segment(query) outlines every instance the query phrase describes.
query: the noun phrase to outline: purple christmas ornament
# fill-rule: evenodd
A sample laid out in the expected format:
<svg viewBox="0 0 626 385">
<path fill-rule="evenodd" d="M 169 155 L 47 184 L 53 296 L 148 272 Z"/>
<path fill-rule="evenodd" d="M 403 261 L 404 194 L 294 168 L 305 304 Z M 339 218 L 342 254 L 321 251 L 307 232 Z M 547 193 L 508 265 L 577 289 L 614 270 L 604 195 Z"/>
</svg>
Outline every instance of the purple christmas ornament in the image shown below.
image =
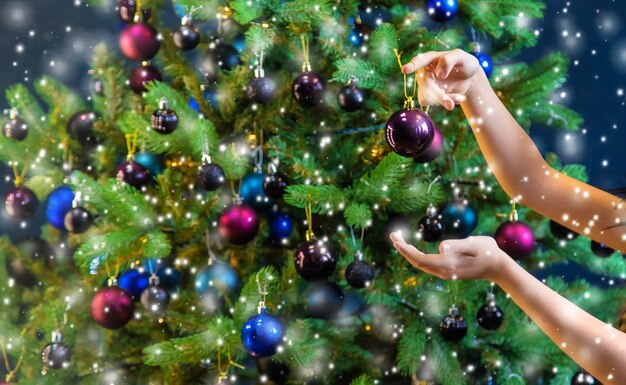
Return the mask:
<svg viewBox="0 0 626 385">
<path fill-rule="evenodd" d="M 520 221 L 507 221 L 500 225 L 496 232 L 494 237 L 499 247 L 515 260 L 523 259 L 533 252 L 535 245 L 535 237 L 531 228 L 527 223 Z"/>
<path fill-rule="evenodd" d="M 255 210 L 247 204 L 239 204 L 229 208 L 219 217 L 219 234 L 228 242 L 235 245 L 243 245 L 253 240 L 256 235 L 257 235 L 259 227 L 259 221 Z"/>
<path fill-rule="evenodd" d="M 402 156 L 409 157 L 415 157 L 419 155 L 431 145 L 435 134 L 435 127 L 432 121 L 427 114 L 419 109 L 401 109 L 393 114 L 386 123 L 385 130 L 385 137 L 387 142 L 395 152 Z"/>
</svg>

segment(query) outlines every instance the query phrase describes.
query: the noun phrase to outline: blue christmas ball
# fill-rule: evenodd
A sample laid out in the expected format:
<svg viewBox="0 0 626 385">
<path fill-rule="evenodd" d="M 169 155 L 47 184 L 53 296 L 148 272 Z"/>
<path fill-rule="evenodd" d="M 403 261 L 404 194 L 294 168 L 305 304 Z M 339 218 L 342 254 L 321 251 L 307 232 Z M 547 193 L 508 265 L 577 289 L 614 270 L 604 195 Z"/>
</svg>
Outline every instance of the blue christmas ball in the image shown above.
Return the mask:
<svg viewBox="0 0 626 385">
<path fill-rule="evenodd" d="M 134 155 L 134 160 L 146 168 L 150 171 L 150 175 L 153 177 L 162 173 L 165 167 L 163 158 L 161 155 L 155 154 L 148 152 L 139 152 Z"/>
<path fill-rule="evenodd" d="M 451 20 L 458 12 L 459 5 L 457 0 L 425 0 L 425 8 L 427 13 L 432 20 L 439 22 L 443 22 Z"/>
<path fill-rule="evenodd" d="M 245 35 L 240 33 L 235 38 L 232 45 L 237 51 L 242 52 L 245 48 Z"/>
<path fill-rule="evenodd" d="M 140 300 L 141 294 L 144 290 L 149 284 L 149 276 L 150 276 L 147 272 L 136 269 L 129 269 L 121 275 L 118 279 L 118 285 L 122 288 L 129 292 L 135 301 Z"/>
<path fill-rule="evenodd" d="M 488 54 L 482 51 L 473 51 L 472 54 L 474 56 L 478 59 L 480 65 L 483 69 L 485 73 L 488 78 L 492 75 L 493 69 L 493 65 L 492 60 Z"/>
<path fill-rule="evenodd" d="M 444 235 L 447 238 L 464 238 L 470 235 L 477 226 L 478 219 L 478 215 L 475 209 L 465 201 L 460 199 L 459 199 L 445 203 L 439 210 L 445 230 Z"/>
<path fill-rule="evenodd" d="M 289 214 L 281 212 L 273 212 L 269 214 L 267 219 L 269 224 L 269 235 L 270 239 L 279 241 L 283 239 L 289 238 L 292 232 L 293 228 L 293 222 Z"/>
<path fill-rule="evenodd" d="M 258 211 L 263 212 L 268 210 L 275 204 L 275 200 L 266 195 L 263 187 L 265 180 L 266 174 L 254 172 L 255 173 L 248 173 L 243 177 L 240 188 L 240 197 L 242 198 L 243 202 L 251 206 Z"/>
<path fill-rule="evenodd" d="M 198 273 L 195 280 L 195 284 L 196 292 L 201 296 L 209 292 L 213 292 L 216 288 L 224 295 L 229 295 L 235 293 L 239 285 L 239 279 L 236 271 L 230 264 L 220 261 L 215 261 L 210 265 L 204 266 Z"/>
<path fill-rule="evenodd" d="M 180 271 L 169 265 L 167 265 L 157 271 L 156 274 L 160 280 L 160 285 L 163 286 L 169 290 L 173 290 L 177 288 L 181 280 L 181 275 Z"/>
<path fill-rule="evenodd" d="M 65 230 L 64 221 L 65 215 L 72 207 L 72 203 L 75 197 L 73 192 L 70 187 L 66 185 L 62 185 L 54 190 L 48 195 L 46 213 L 46 217 L 48 222 L 55 227 L 62 230 Z"/>
<path fill-rule="evenodd" d="M 260 314 L 250 317 L 243 325 L 241 333 L 242 342 L 246 350 L 254 357 L 267 357 L 276 353 L 278 347 L 282 341 L 283 335 L 283 327 L 281 321 L 276 317 L 267 313 L 264 308 Z"/>
</svg>

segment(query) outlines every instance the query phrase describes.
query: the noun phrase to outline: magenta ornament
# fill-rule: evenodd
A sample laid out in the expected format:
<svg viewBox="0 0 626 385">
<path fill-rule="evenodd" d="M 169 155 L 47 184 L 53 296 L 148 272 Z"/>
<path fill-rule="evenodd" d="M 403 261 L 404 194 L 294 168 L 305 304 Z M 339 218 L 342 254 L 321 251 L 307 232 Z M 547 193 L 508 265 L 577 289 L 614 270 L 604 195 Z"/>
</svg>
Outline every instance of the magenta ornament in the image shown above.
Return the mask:
<svg viewBox="0 0 626 385">
<path fill-rule="evenodd" d="M 158 33 L 156 29 L 147 23 L 129 24 L 121 33 L 119 39 L 119 45 L 123 54 L 131 60 L 144 61 L 152 59 L 157 53 L 160 47 L 160 43 L 158 39 Z"/>
<path fill-rule="evenodd" d="M 435 128 L 434 124 L 428 115 L 419 109 L 402 109 L 394 113 L 387 122 L 385 128 L 385 137 L 388 144 L 392 147 L 393 151 L 402 156 L 409 157 L 415 157 L 419 155 L 428 148 L 432 142 L 435 134 Z"/>
<path fill-rule="evenodd" d="M 228 242 L 234 245 L 243 245 L 248 243 L 256 237 L 259 229 L 259 223 L 256 211 L 250 206 L 246 204 L 239 204 L 230 207 L 219 217 L 219 234 Z"/>
<path fill-rule="evenodd" d="M 135 308 L 135 304 L 131 294 L 125 290 L 116 285 L 100 288 L 93 298 L 91 304 L 91 314 L 94 320 L 103 327 L 110 329 L 117 329 L 126 325 L 133 317 Z"/>
<path fill-rule="evenodd" d="M 497 230 L 494 237 L 499 247 L 515 260 L 519 260 L 525 258 L 533 252 L 535 245 L 535 237 L 532 230 L 528 224 L 522 221 L 508 221 L 501 224 Z"/>
</svg>

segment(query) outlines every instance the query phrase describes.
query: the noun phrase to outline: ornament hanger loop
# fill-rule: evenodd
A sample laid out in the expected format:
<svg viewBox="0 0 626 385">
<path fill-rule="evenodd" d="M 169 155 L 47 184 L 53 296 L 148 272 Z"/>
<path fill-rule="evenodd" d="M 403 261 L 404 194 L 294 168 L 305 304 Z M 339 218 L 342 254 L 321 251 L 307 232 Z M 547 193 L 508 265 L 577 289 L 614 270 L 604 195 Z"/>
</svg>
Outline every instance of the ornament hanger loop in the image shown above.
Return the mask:
<svg viewBox="0 0 626 385">
<path fill-rule="evenodd" d="M 417 82 L 416 78 L 417 74 L 413 77 L 413 88 L 411 96 L 407 93 L 407 84 L 408 82 L 406 74 L 403 74 L 404 79 L 404 83 L 403 83 L 405 99 L 404 105 L 404 109 L 415 109 L 415 103 L 414 99 L 417 94 Z M 397 48 L 394 48 L 393 51 L 395 55 L 400 68 L 401 70 L 403 66 L 401 59 L 402 52 L 399 52 Z"/>
<path fill-rule="evenodd" d="M 130 161 L 133 159 L 134 155 L 136 152 L 139 133 L 139 132 L 138 128 L 133 134 L 125 134 L 126 141 L 128 154 L 127 155 L 127 160 Z"/>
<path fill-rule="evenodd" d="M 21 173 L 19 173 L 17 168 L 18 162 L 13 162 L 12 167 L 14 175 L 14 185 L 17 187 L 21 186 L 25 181 L 26 174 L 28 169 L 28 163 L 24 162 Z"/>
<path fill-rule="evenodd" d="M 311 197 L 310 193 L 307 197 L 307 203 L 305 207 L 305 214 L 308 227 L 308 228 L 305 235 L 307 241 L 311 241 L 315 239 L 315 235 L 313 231 L 312 218 L 312 210 Z"/>
<path fill-rule="evenodd" d="M 437 175 L 429 184 L 427 191 L 427 193 L 430 193 L 432 186 L 435 184 L 442 178 L 441 175 Z"/>
<path fill-rule="evenodd" d="M 213 264 L 216 260 L 216 257 L 212 250 L 211 243 L 210 233 L 209 228 L 205 229 L 205 236 L 204 238 L 205 244 L 209 258 L 208 259 L 208 264 L 209 266 Z"/>
<path fill-rule="evenodd" d="M 259 271 L 256 276 L 256 280 L 258 288 L 259 296 L 260 294 L 261 298 L 259 302 L 258 310 L 259 314 L 266 307 L 265 302 L 266 304 L 266 298 L 268 293 L 267 291 L 267 287 L 265 282 L 264 281 L 263 286 L 260 281 L 260 277 L 259 277 L 261 272 Z"/>
<path fill-rule="evenodd" d="M 136 0 L 136 11 L 134 17 L 134 23 L 139 23 L 141 19 L 142 5 L 142 0 Z"/>
<path fill-rule="evenodd" d="M 15 365 L 12 370 L 10 363 L 5 347 L 4 340 L 0 338 L 0 347 L 7 372 L 7 374 L 5 377 L 5 382 L 10 383 L 17 372 L 22 362 L 25 355 L 25 350 L 26 348 L 24 338 L 27 329 L 23 328 L 20 334 L 21 346 L 21 352 L 19 357 Z"/>
<path fill-rule="evenodd" d="M 509 221 L 514 222 L 518 221 L 519 218 L 518 213 L 516 207 L 516 203 L 517 202 L 513 201 L 511 210 L 509 214 Z"/>
<path fill-rule="evenodd" d="M 301 37 L 301 43 L 303 52 L 304 60 L 303 64 L 302 65 L 302 72 L 310 72 L 311 70 L 310 57 L 310 52 L 308 35 L 302 34 Z"/>
</svg>

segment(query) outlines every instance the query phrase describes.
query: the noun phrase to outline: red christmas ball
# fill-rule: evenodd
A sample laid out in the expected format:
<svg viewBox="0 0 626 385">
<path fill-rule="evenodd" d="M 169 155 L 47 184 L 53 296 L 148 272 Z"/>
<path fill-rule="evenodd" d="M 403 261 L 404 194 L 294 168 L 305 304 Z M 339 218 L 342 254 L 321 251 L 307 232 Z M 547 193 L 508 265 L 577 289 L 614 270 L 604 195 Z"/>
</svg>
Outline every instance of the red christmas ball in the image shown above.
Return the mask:
<svg viewBox="0 0 626 385">
<path fill-rule="evenodd" d="M 126 325 L 133 317 L 135 308 L 135 304 L 131 294 L 118 286 L 114 285 L 106 287 L 100 289 L 93 298 L 91 304 L 91 314 L 94 320 L 103 327 L 110 329 L 117 329 Z"/>
<path fill-rule="evenodd" d="M 415 157 L 419 155 L 431 145 L 435 134 L 435 128 L 434 124 L 428 115 L 419 109 L 403 109 L 394 113 L 387 122 L 385 128 L 385 137 L 387 142 L 397 154 L 407 157 Z"/>
<path fill-rule="evenodd" d="M 5 197 L 5 208 L 8 215 L 15 218 L 22 219 L 26 219 L 32 217 L 38 208 L 39 202 L 33 191 L 23 186 L 18 186 L 9 188 Z"/>
<path fill-rule="evenodd" d="M 253 240 L 258 233 L 259 225 L 257 214 L 253 208 L 246 204 L 238 204 L 227 209 L 221 216 L 219 220 L 219 234 L 228 242 L 235 245 L 243 245 Z"/>
<path fill-rule="evenodd" d="M 442 134 L 440 130 L 434 127 L 434 134 L 433 139 L 430 145 L 422 152 L 414 157 L 414 161 L 418 163 L 427 163 L 432 161 L 439 157 L 443 151 L 444 147 L 444 139 Z"/>
<path fill-rule="evenodd" d="M 523 259 L 533 252 L 535 245 L 535 237 L 532 230 L 529 225 L 521 221 L 506 221 L 497 230 L 494 237 L 499 247 L 515 260 Z"/>
<path fill-rule="evenodd" d="M 145 23 L 140 23 L 127 26 L 121 33 L 119 39 L 119 45 L 122 53 L 130 59 L 144 61 L 152 59 L 157 53 L 160 47 L 160 43 L 158 39 L 158 33 L 156 29 L 150 25 Z"/>
<path fill-rule="evenodd" d="M 136 93 L 140 94 L 146 91 L 146 83 L 153 81 L 162 81 L 162 76 L 158 69 L 151 65 L 137 67 L 132 71 L 129 80 L 129 85 L 132 90 Z"/>
</svg>

